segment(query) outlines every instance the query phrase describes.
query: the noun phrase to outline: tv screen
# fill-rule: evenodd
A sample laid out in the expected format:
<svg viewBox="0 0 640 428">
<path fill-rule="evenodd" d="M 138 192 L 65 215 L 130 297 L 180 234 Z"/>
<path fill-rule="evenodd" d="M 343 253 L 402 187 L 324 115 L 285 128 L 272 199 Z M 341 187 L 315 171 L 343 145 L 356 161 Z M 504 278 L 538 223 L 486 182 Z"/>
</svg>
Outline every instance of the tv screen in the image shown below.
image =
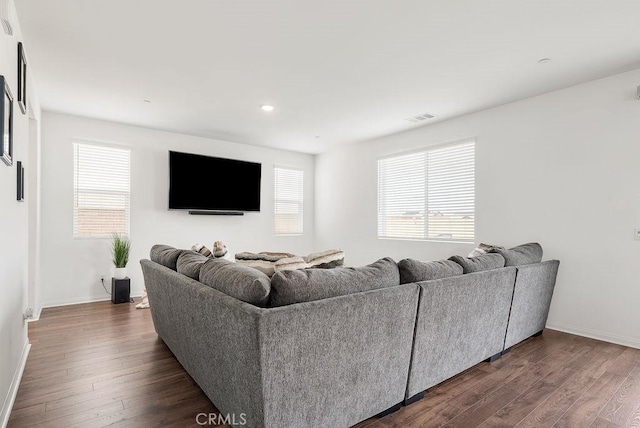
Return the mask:
<svg viewBox="0 0 640 428">
<path fill-rule="evenodd" d="M 216 211 L 260 211 L 261 164 L 258 163 L 171 151 L 169 151 L 169 173 L 170 177 L 169 198 L 169 209 L 177 209 L 207 210 Z"/>
</svg>

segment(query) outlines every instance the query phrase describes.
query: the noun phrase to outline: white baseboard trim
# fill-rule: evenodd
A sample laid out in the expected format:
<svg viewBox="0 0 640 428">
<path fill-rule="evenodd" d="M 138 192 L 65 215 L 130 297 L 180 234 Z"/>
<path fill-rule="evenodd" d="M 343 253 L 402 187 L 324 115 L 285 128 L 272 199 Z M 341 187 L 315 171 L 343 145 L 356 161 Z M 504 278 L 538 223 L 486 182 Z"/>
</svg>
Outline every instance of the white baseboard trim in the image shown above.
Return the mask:
<svg viewBox="0 0 640 428">
<path fill-rule="evenodd" d="M 24 370 L 29 352 L 32 345 L 27 341 L 24 348 L 18 367 L 15 373 L 9 390 L 0 414 L 1 427 L 6 428 L 10 417 L 11 411 L 15 401 Z"/>
<path fill-rule="evenodd" d="M 640 349 L 640 340 L 616 335 L 615 335 L 594 330 L 560 324 L 547 324 L 546 328 L 572 334 L 621 345 L 630 347 Z"/>
<path fill-rule="evenodd" d="M 104 301 L 110 301 L 112 297 L 98 297 L 100 298 L 95 298 L 74 300 L 61 302 L 55 302 L 47 304 L 41 306 L 39 311 L 37 317 L 28 321 L 37 321 L 40 317 L 43 309 L 48 308 L 60 307 L 65 306 L 83 304 L 88 303 L 92 303 Z M 131 295 L 130 298 L 138 298 L 143 297 L 140 295 Z"/>
<path fill-rule="evenodd" d="M 108 296 L 104 297 L 88 298 L 75 299 L 62 301 L 56 301 L 48 303 L 42 305 L 41 310 L 47 308 L 61 307 L 64 306 L 80 304 L 91 303 L 111 300 L 112 299 Z"/>
</svg>

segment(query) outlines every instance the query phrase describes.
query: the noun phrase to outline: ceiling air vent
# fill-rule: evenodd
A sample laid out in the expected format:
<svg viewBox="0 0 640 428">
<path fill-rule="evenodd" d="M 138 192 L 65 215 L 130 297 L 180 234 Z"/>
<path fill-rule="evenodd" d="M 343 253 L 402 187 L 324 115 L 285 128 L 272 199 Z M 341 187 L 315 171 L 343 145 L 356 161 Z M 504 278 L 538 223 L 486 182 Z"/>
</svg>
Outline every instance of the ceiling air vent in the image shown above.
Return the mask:
<svg viewBox="0 0 640 428">
<path fill-rule="evenodd" d="M 434 118 L 435 116 L 429 113 L 425 113 L 411 117 L 404 119 L 410 122 L 417 123 L 430 119 Z"/>
</svg>

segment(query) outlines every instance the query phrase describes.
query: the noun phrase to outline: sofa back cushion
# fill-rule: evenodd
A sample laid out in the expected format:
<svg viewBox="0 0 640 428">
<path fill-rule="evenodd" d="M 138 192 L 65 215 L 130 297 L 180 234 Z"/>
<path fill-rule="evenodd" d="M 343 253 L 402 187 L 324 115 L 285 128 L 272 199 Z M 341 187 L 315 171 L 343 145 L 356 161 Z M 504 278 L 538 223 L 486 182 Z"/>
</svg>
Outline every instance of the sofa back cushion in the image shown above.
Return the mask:
<svg viewBox="0 0 640 428">
<path fill-rule="evenodd" d="M 199 281 L 215 289 L 242 301 L 258 306 L 263 307 L 267 304 L 271 288 L 270 280 L 268 276 L 256 269 L 224 259 L 218 258 L 209 259 L 201 266 L 200 270 Z"/>
<path fill-rule="evenodd" d="M 187 276 L 198 281 L 201 268 L 204 263 L 209 260 L 209 257 L 203 255 L 197 252 L 189 250 L 183 250 L 179 256 L 176 263 L 176 268 L 177 272 Z"/>
<path fill-rule="evenodd" d="M 152 247 L 150 253 L 150 259 L 155 262 L 173 270 L 177 270 L 177 262 L 179 255 L 184 251 L 168 245 L 158 244 Z"/>
<path fill-rule="evenodd" d="M 322 269 L 312 268 L 308 269 L 279 271 L 275 273 L 271 280 L 271 287 L 270 306 L 282 306 L 295 303 L 312 301 L 376 289 L 399 285 L 399 273 L 397 265 L 393 259 L 386 257 L 366 266 L 358 267 L 338 267 L 331 269 Z"/>
<path fill-rule="evenodd" d="M 495 248 L 491 251 L 499 254 L 503 256 L 505 260 L 505 266 L 517 266 L 529 264 L 538 263 L 542 261 L 543 251 L 541 245 L 537 243 L 527 243 L 509 249 L 499 248 Z"/>
<path fill-rule="evenodd" d="M 483 271 L 505 267 L 505 259 L 499 253 L 487 253 L 487 254 L 471 257 L 453 256 L 448 259 L 459 264 L 463 269 L 464 274 Z"/>
<path fill-rule="evenodd" d="M 401 284 L 444 278 L 463 274 L 463 269 L 461 265 L 451 260 L 444 260 L 424 262 L 408 258 L 401 260 L 398 264 Z"/>
</svg>

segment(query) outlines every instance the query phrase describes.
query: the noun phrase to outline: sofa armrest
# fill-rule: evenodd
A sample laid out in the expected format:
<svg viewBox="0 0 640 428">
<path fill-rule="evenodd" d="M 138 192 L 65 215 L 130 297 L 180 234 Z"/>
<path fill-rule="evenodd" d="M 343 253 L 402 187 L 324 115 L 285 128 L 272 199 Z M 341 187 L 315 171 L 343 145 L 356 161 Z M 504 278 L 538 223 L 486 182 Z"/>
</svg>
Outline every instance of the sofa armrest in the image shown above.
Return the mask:
<svg viewBox="0 0 640 428">
<path fill-rule="evenodd" d="M 506 349 L 540 332 L 545 328 L 560 262 L 556 260 L 550 260 L 539 263 L 518 266 L 513 299 L 505 343 Z"/>
</svg>

